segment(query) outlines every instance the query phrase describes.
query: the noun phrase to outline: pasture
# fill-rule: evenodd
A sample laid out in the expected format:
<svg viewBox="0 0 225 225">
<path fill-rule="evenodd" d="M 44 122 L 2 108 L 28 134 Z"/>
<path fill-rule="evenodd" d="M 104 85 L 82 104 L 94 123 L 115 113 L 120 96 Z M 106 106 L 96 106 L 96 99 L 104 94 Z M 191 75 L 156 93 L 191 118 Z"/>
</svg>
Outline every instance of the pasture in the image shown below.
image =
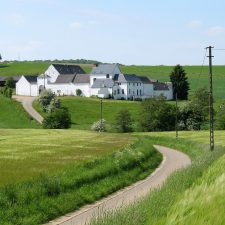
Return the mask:
<svg viewBox="0 0 225 225">
<path fill-rule="evenodd" d="M 101 156 L 109 154 L 116 150 L 120 149 L 124 146 L 132 142 L 134 138 L 128 135 L 87 132 L 86 131 L 64 130 L 18 129 L 1 129 L 0 132 L 0 185 L 8 183 L 12 183 L 39 175 L 41 173 L 46 173 L 58 170 L 71 164 L 76 165 L 83 162 L 94 159 Z"/>
</svg>

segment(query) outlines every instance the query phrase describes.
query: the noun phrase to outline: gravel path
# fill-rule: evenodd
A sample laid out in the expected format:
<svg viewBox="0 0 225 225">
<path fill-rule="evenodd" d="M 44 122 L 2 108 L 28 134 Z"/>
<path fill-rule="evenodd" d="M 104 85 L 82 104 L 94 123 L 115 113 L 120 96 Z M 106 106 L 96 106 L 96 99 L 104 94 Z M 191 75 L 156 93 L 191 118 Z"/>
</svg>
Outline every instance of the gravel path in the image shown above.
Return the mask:
<svg viewBox="0 0 225 225">
<path fill-rule="evenodd" d="M 33 108 L 32 104 L 33 102 L 36 98 L 36 97 L 20 96 L 13 96 L 12 98 L 19 102 L 21 102 L 24 108 L 30 116 L 40 123 L 42 123 L 43 119 L 43 117 Z"/>
<path fill-rule="evenodd" d="M 191 161 L 189 157 L 183 153 L 166 147 L 159 146 L 155 146 L 156 149 L 163 154 L 164 159 L 159 168 L 156 169 L 155 172 L 145 179 L 134 184 L 107 197 L 91 205 L 88 205 L 73 213 L 66 215 L 48 223 L 47 225 L 83 225 L 88 224 L 93 217 L 106 213 L 108 211 L 114 210 L 123 206 L 127 205 L 148 194 L 150 190 L 158 187 L 163 184 L 170 174 L 176 170 L 187 166 L 191 164 Z"/>
</svg>

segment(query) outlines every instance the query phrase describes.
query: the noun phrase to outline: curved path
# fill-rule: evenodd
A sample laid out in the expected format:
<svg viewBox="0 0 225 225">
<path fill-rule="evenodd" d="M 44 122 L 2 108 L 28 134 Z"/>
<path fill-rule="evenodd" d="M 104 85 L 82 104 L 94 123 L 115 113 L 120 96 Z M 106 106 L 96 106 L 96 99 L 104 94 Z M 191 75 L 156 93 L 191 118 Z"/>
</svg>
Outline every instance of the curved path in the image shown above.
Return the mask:
<svg viewBox="0 0 225 225">
<path fill-rule="evenodd" d="M 189 157 L 183 153 L 166 147 L 159 146 L 155 146 L 156 149 L 163 154 L 163 161 L 157 169 L 148 177 L 144 180 L 138 182 L 130 186 L 107 197 L 91 205 L 86 206 L 75 212 L 62 217 L 50 222 L 45 225 L 84 225 L 89 223 L 92 218 L 105 213 L 116 209 L 129 204 L 146 195 L 150 192 L 150 190 L 158 187 L 163 184 L 169 175 L 176 170 L 187 166 L 191 164 L 191 161 Z"/>
<path fill-rule="evenodd" d="M 17 101 L 22 103 L 22 105 L 28 114 L 33 118 L 40 123 L 42 123 L 43 119 L 43 117 L 33 108 L 32 104 L 33 102 L 36 98 L 36 97 L 20 96 L 13 96 L 12 98 L 16 100 Z"/>
</svg>

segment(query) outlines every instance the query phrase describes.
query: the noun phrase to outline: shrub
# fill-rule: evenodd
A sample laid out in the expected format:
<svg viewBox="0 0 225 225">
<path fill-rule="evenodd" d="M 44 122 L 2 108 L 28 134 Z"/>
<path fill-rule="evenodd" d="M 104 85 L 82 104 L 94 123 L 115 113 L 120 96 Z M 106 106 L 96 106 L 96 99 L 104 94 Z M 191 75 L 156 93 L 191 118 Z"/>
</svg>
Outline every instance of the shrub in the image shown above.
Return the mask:
<svg viewBox="0 0 225 225">
<path fill-rule="evenodd" d="M 53 98 L 50 103 L 46 108 L 46 111 L 50 113 L 61 107 L 61 101 L 59 99 Z"/>
<path fill-rule="evenodd" d="M 216 123 L 217 129 L 221 130 L 225 130 L 225 102 L 223 102 L 220 106 L 218 111 L 216 119 Z"/>
<path fill-rule="evenodd" d="M 153 98 L 144 100 L 141 105 L 142 106 L 140 122 L 140 127 L 142 131 L 165 131 L 174 130 L 175 128 L 176 110 L 175 106 L 171 105 L 166 102 L 164 98 L 160 97 L 156 98 Z"/>
<path fill-rule="evenodd" d="M 50 106 L 51 101 L 55 99 L 56 98 L 54 93 L 53 92 L 49 90 L 46 90 L 42 92 L 38 100 L 41 106 L 43 111 L 46 112 L 47 112 L 48 108 L 49 104 Z"/>
<path fill-rule="evenodd" d="M 95 131 L 104 132 L 106 131 L 106 121 L 107 120 L 103 119 L 101 120 L 100 120 L 92 124 L 94 125 L 91 126 L 91 130 Z"/>
<path fill-rule="evenodd" d="M 11 98 L 12 97 L 13 89 L 5 86 L 0 89 L 0 93 L 4 96 L 8 98 Z"/>
<path fill-rule="evenodd" d="M 15 87 L 15 82 L 12 77 L 7 77 L 6 79 L 5 86 L 8 88 L 14 89 Z"/>
<path fill-rule="evenodd" d="M 80 89 L 76 89 L 76 94 L 77 96 L 81 96 L 82 95 L 82 91 Z"/>
<path fill-rule="evenodd" d="M 56 109 L 45 117 L 43 121 L 43 128 L 48 129 L 66 129 L 71 127 L 71 115 L 69 113 L 67 108 L 59 108 L 61 109 Z"/>
<path fill-rule="evenodd" d="M 126 109 L 122 109 L 124 110 L 119 111 L 116 116 L 115 119 L 114 126 L 117 132 L 123 132 L 121 133 L 127 132 L 131 132 L 133 130 L 132 127 L 132 120 L 130 112 Z"/>
</svg>

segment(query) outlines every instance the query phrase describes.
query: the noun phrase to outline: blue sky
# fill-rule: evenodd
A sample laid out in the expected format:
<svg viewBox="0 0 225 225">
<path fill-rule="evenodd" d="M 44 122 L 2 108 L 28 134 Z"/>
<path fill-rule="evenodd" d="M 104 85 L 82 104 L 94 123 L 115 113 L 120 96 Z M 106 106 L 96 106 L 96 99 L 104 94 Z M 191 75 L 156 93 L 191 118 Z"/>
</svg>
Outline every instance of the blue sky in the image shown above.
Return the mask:
<svg viewBox="0 0 225 225">
<path fill-rule="evenodd" d="M 204 48 L 209 45 L 213 45 L 217 48 L 225 48 L 225 0 L 185 0 L 181 1 L 175 0 L 86 0 L 79 1 L 75 0 L 0 0 L 0 19 L 1 23 L 0 42 L 0 52 L 5 60 L 14 59 L 28 60 L 41 59 L 75 59 L 79 58 L 94 59 L 106 62 L 117 62 L 125 64 L 154 65 L 174 65 L 179 63 L 185 65 L 198 65 L 202 63 L 204 52 Z M 214 64 L 225 64 L 225 51 L 215 51 Z"/>
</svg>

